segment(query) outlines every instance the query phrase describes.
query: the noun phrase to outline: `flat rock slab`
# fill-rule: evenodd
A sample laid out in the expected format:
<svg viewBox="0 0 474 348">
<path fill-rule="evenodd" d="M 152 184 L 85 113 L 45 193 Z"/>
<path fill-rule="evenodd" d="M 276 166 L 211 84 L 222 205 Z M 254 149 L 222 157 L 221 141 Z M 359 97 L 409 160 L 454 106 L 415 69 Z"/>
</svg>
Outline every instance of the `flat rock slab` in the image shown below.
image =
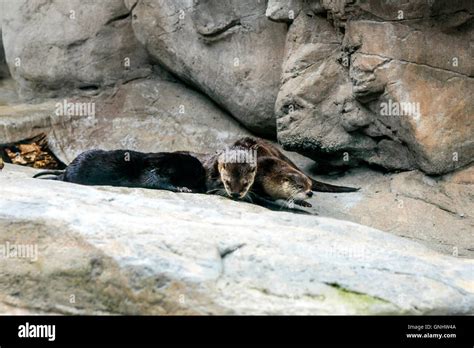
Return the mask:
<svg viewBox="0 0 474 348">
<path fill-rule="evenodd" d="M 7 164 L 0 174 L 0 245 L 33 245 L 37 251 L 28 258 L 0 257 L 0 300 L 6 304 L 41 312 L 67 313 L 176 314 L 457 314 L 474 313 L 474 261 L 442 255 L 419 244 L 378 230 L 350 222 L 314 216 L 270 211 L 264 208 L 219 197 L 195 194 L 178 194 L 166 191 L 86 186 L 30 178 L 34 171 Z"/>
<path fill-rule="evenodd" d="M 314 206 L 306 211 L 327 217 L 354 222 L 417 241 L 435 250 L 446 254 L 464 258 L 474 258 L 474 165 L 449 175 L 435 177 L 425 175 L 419 171 L 385 174 L 364 168 L 353 169 L 344 173 L 344 175 L 323 176 L 311 174 L 311 170 L 306 171 L 319 180 L 337 185 L 361 187 L 360 191 L 353 193 L 324 193 L 318 192 L 308 201 Z M 309 168 L 303 162 L 300 168 Z"/>
</svg>

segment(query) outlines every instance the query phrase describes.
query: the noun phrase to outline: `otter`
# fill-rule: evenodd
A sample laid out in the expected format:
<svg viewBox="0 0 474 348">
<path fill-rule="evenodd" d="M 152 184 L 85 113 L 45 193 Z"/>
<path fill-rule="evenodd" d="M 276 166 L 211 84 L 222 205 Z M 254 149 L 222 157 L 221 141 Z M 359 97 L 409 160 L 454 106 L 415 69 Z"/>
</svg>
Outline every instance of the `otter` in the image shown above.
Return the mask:
<svg viewBox="0 0 474 348">
<path fill-rule="evenodd" d="M 252 192 L 265 199 L 272 201 L 283 200 L 287 201 L 290 205 L 293 203 L 305 207 L 311 207 L 312 205 L 305 201 L 313 196 L 312 186 L 313 186 L 312 180 L 307 176 L 303 174 L 298 170 L 290 166 L 284 161 L 275 157 L 266 156 L 258 158 L 258 173 L 252 187 Z"/>
<path fill-rule="evenodd" d="M 320 182 L 306 175 L 286 156 L 274 146 L 262 140 L 249 137 L 245 137 L 238 140 L 229 148 L 214 157 L 213 165 L 219 174 L 221 182 L 227 194 L 234 198 L 244 198 L 249 191 L 272 201 L 280 199 L 286 200 L 305 207 L 311 207 L 311 203 L 304 201 L 312 196 L 312 191 L 327 192 L 354 192 L 360 189 L 350 187 L 338 186 Z M 219 187 L 219 182 L 214 174 L 215 186 Z M 255 188 L 251 186 L 256 182 Z M 232 153 L 238 154 L 233 157 Z"/>
<path fill-rule="evenodd" d="M 169 190 L 175 192 L 205 192 L 205 170 L 198 159 L 188 154 L 176 152 L 145 153 L 128 150 L 115 150 L 111 151 L 97 150 L 89 150 L 77 156 L 64 171 L 47 171 L 36 174 L 34 178 L 47 175 L 53 175 L 50 179 L 85 185 L 101 185 Z"/>
</svg>

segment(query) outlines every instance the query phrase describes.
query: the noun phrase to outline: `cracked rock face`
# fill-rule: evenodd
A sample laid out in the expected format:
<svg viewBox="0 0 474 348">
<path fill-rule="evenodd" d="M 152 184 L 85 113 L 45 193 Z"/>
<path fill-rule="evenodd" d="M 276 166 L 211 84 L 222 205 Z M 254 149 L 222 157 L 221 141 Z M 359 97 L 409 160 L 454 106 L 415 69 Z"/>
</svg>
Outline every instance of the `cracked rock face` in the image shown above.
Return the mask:
<svg viewBox="0 0 474 348">
<path fill-rule="evenodd" d="M 193 194 L 177 194 L 166 191 L 82 186 L 29 178 L 34 171 L 7 164 L 0 176 L 2 199 L 0 203 L 0 245 L 36 245 L 37 253 L 32 252 L 30 259 L 15 257 L 0 258 L 0 300 L 7 305 L 42 312 L 67 313 L 192 314 L 363 314 L 401 313 L 430 314 L 465 314 L 474 312 L 473 261 L 442 255 L 416 243 L 359 224 L 319 217 L 269 211 L 263 208 L 218 197 Z"/>
<path fill-rule="evenodd" d="M 265 1 L 200 1 L 184 0 L 176 1 L 140 0 L 133 9 L 133 27 L 136 35 L 155 59 L 182 79 L 196 86 L 229 112 L 249 129 L 260 135 L 275 136 L 274 105 L 278 89 L 282 57 L 287 25 L 270 21 L 265 16 Z"/>
<path fill-rule="evenodd" d="M 27 97 L 42 94 L 49 96 L 64 95 L 67 90 L 78 88 L 88 93 L 123 80 L 146 76 L 151 72 L 146 51 L 134 37 L 129 11 L 121 0 L 88 1 L 78 0 L 64 1 L 42 0 L 7 0 L 2 2 L 4 11 L 2 30 L 6 59 L 13 77 L 19 84 L 22 94 Z"/>
<path fill-rule="evenodd" d="M 288 32 L 281 85 L 276 104 L 278 138 L 285 148 L 303 153 L 322 163 L 340 166 L 354 166 L 362 162 L 393 170 L 420 169 L 429 174 L 445 173 L 469 164 L 474 157 L 474 125 L 471 121 L 474 110 L 472 95 L 474 88 L 474 67 L 470 55 L 474 30 L 472 19 L 474 15 L 472 2 L 448 2 L 436 1 L 430 6 L 424 1 L 416 1 L 397 6 L 393 3 L 371 1 L 351 4 L 341 2 L 321 1 L 329 21 L 317 14 L 315 10 L 307 6 L 299 11 Z"/>
</svg>

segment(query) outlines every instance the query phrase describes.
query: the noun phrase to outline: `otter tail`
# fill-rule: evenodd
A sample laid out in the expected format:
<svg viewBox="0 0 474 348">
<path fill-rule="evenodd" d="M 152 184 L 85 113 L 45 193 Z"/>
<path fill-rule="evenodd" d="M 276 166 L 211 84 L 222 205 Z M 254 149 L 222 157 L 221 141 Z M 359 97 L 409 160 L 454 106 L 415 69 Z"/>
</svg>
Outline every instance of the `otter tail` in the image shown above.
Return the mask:
<svg viewBox="0 0 474 348">
<path fill-rule="evenodd" d="M 318 192 L 337 192 L 341 193 L 344 192 L 354 192 L 359 190 L 361 188 L 357 188 L 349 187 L 332 185 L 330 184 L 317 181 L 316 180 L 311 178 L 312 182 L 312 190 Z"/>
<path fill-rule="evenodd" d="M 53 171 L 45 171 L 38 173 L 33 176 L 33 178 L 36 178 L 47 175 L 53 175 L 55 176 L 51 178 L 47 178 L 45 179 L 54 180 L 60 180 L 60 176 L 66 171 L 62 170 L 54 170 L 56 171 L 51 170 Z"/>
</svg>

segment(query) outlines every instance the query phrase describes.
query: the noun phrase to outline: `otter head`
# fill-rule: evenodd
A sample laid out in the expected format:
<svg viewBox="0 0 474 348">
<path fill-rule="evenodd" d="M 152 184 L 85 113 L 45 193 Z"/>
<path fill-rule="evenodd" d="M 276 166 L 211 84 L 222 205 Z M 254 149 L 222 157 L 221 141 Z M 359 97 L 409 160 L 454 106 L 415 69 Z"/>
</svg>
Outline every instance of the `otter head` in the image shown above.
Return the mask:
<svg viewBox="0 0 474 348">
<path fill-rule="evenodd" d="M 309 198 L 313 196 L 312 187 L 312 183 L 310 179 L 306 176 L 296 171 L 292 173 L 285 173 L 281 178 L 282 191 L 285 193 L 285 197 L 280 197 L 284 199 L 299 200 L 304 200 Z"/>
<path fill-rule="evenodd" d="M 248 192 L 254 181 L 257 170 L 256 151 L 243 148 L 232 148 L 230 149 L 226 149 L 219 157 L 218 164 L 218 168 L 226 193 L 233 198 L 244 198 Z"/>
</svg>

